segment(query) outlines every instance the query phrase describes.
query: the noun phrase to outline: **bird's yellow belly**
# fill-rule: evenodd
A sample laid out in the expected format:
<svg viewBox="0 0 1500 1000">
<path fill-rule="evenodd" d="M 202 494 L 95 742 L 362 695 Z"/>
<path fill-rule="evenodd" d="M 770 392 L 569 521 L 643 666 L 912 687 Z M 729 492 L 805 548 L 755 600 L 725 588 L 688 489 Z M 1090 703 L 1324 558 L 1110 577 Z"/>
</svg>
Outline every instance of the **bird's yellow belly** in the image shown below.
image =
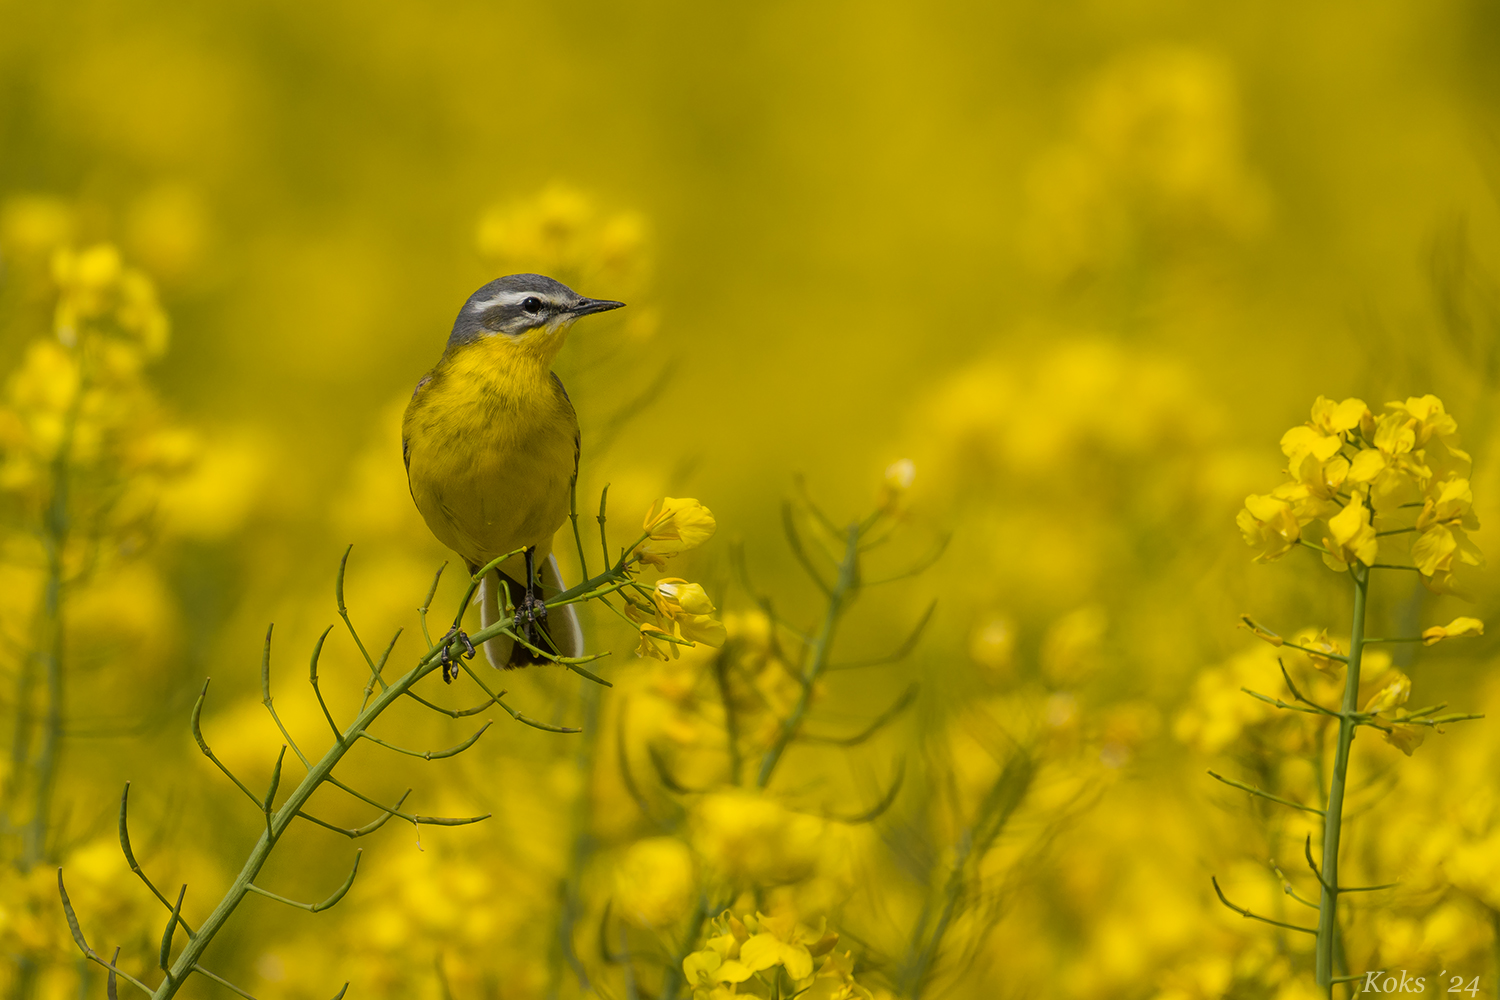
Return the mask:
<svg viewBox="0 0 1500 1000">
<path fill-rule="evenodd" d="M 474 420 L 456 408 L 415 421 L 408 440 L 412 492 L 418 508 L 436 537 L 475 566 L 524 546 L 536 546 L 543 557 L 550 551 L 552 538 L 568 515 L 569 481 L 574 471 L 576 424 L 558 412 L 555 419 L 531 422 L 525 428 L 502 421 Z"/>
</svg>

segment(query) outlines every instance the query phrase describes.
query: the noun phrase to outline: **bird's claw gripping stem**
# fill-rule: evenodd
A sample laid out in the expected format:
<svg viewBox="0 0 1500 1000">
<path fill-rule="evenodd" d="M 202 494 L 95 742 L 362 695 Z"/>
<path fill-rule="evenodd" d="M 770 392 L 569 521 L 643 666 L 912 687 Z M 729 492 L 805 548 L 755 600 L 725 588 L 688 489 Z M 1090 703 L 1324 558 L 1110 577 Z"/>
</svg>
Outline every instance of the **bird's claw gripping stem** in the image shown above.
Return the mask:
<svg viewBox="0 0 1500 1000">
<path fill-rule="evenodd" d="M 517 606 L 514 621 L 515 632 L 524 638 L 527 643 L 538 648 L 546 648 L 546 642 L 543 636 L 543 627 L 547 620 L 547 608 L 540 596 L 528 592 Z"/>
<path fill-rule="evenodd" d="M 476 654 L 475 646 L 468 636 L 457 625 L 447 632 L 441 641 L 442 654 L 440 659 L 444 683 L 451 683 L 459 674 L 458 655 L 472 660 Z M 454 648 L 456 644 L 464 647 L 455 655 Z"/>
</svg>

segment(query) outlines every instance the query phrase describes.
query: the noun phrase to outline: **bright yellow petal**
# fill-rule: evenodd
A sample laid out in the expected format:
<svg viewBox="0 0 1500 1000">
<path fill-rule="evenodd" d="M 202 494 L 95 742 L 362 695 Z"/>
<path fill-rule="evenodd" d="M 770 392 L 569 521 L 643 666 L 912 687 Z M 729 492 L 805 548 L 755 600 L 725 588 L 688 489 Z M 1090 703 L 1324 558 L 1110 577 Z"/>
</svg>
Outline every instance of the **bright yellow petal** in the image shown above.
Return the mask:
<svg viewBox="0 0 1500 1000">
<path fill-rule="evenodd" d="M 1387 460 L 1380 450 L 1366 449 L 1359 452 L 1353 461 L 1348 475 L 1349 479 L 1359 483 L 1371 483 L 1386 468 Z"/>
<path fill-rule="evenodd" d="M 1341 402 L 1333 410 L 1329 417 L 1329 424 L 1335 431 L 1346 431 L 1359 427 L 1369 412 L 1369 408 L 1362 400 L 1355 398 L 1350 398 Z"/>
<path fill-rule="evenodd" d="M 1392 670 L 1392 678 L 1383 685 L 1365 704 L 1363 711 L 1369 713 L 1377 713 L 1384 712 L 1406 703 L 1410 695 L 1411 687 L 1411 679 L 1400 671 Z"/>
<path fill-rule="evenodd" d="M 1412 558 L 1422 576 L 1432 576 L 1442 569 L 1446 569 L 1450 558 L 1457 548 L 1457 541 L 1451 529 L 1443 525 L 1435 525 L 1422 533 L 1412 547 Z"/>
</svg>

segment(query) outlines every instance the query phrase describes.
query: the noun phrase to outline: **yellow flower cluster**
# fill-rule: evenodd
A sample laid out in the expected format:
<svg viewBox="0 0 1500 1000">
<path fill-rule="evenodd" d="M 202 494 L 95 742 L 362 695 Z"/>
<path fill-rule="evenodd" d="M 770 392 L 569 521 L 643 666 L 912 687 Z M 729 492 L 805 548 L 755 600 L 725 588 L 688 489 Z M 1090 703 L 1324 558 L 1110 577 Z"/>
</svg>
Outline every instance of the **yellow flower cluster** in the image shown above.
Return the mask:
<svg viewBox="0 0 1500 1000">
<path fill-rule="evenodd" d="M 701 585 L 672 577 L 658 580 L 649 595 L 650 604 L 626 595 L 626 615 L 639 626 L 641 640 L 636 655 L 665 659 L 678 657 L 678 645 L 701 643 L 716 647 L 722 645 L 726 637 L 725 626 L 713 618 L 716 609 Z M 661 569 L 669 558 L 696 547 L 712 537 L 717 525 L 710 510 L 696 500 L 667 497 L 651 506 L 642 524 L 647 535 L 631 554 L 634 561 Z"/>
<path fill-rule="evenodd" d="M 1247 544 L 1257 550 L 1256 561 L 1274 561 L 1301 543 L 1319 548 L 1328 567 L 1342 572 L 1357 562 L 1369 567 L 1378 561 L 1383 537 L 1416 532 L 1409 554 L 1424 583 L 1434 592 L 1467 595 L 1456 575 L 1461 568 L 1481 565 L 1481 556 L 1465 533 L 1477 527 L 1469 480 L 1470 456 L 1458 446 L 1457 424 L 1437 397 L 1428 395 L 1386 404 L 1386 413 L 1376 416 L 1364 402 L 1354 397 L 1338 403 L 1320 396 L 1314 404 L 1309 422 L 1287 431 L 1280 441 L 1290 479 L 1267 494 L 1248 496 L 1236 520 Z M 1376 522 L 1392 519 L 1408 508 L 1420 508 L 1415 525 L 1379 530 Z M 1303 539 L 1304 529 L 1318 519 L 1325 523 L 1320 547 Z"/>
<path fill-rule="evenodd" d="M 754 977 L 763 983 L 782 971 L 791 983 L 794 995 L 815 1000 L 872 1000 L 872 993 L 854 980 L 852 953 L 835 953 L 838 934 L 827 930 L 821 920 L 816 928 L 801 924 L 790 914 L 737 916 L 727 910 L 714 921 L 705 948 L 687 955 L 683 961 L 683 972 L 693 991 L 694 1000 L 723 1000 L 728 997 L 759 995 L 739 990 Z M 773 987 L 773 995 L 784 995 Z M 815 967 L 815 958 L 824 960 Z"/>
<path fill-rule="evenodd" d="M 154 285 L 143 272 L 124 266 L 118 250 L 110 244 L 100 244 L 81 251 L 58 249 L 52 259 L 52 275 L 61 293 L 56 311 L 55 328 L 59 341 L 68 346 L 77 345 L 83 325 L 93 324 L 139 346 L 139 355 L 119 351 L 118 359 L 127 364 L 135 357 L 153 358 L 162 354 L 167 347 L 169 329 L 167 317 L 158 304 Z"/>
<path fill-rule="evenodd" d="M 155 507 L 161 481 L 179 475 L 192 463 L 198 449 L 193 435 L 165 424 L 141 373 L 144 364 L 165 351 L 169 327 L 150 280 L 140 271 L 124 266 L 114 246 L 99 245 L 80 252 L 59 248 L 52 257 L 51 274 L 57 291 L 54 337 L 34 340 L 8 383 L 0 411 L 0 489 L 19 500 L 34 516 L 56 491 L 54 463 L 64 462 L 78 503 L 97 508 L 104 497 L 114 498 L 110 511 L 121 524 L 139 521 Z"/>
</svg>

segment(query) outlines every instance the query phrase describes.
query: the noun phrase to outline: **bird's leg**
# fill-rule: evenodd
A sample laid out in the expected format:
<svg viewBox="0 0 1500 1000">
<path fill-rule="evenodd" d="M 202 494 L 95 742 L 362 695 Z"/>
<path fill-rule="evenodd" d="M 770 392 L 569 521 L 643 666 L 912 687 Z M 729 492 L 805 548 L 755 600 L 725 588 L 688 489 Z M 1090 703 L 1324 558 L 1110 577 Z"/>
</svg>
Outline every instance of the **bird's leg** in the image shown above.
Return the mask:
<svg viewBox="0 0 1500 1000">
<path fill-rule="evenodd" d="M 458 626 L 454 626 L 445 634 L 440 643 L 442 651 L 440 660 L 444 683 L 451 683 L 459 673 L 458 655 L 472 660 L 476 654 L 475 646 L 466 634 Z M 455 656 L 452 647 L 456 643 L 464 647 Z"/>
<path fill-rule="evenodd" d="M 514 624 L 516 633 L 524 638 L 532 646 L 544 650 L 547 644 L 542 630 L 547 618 L 547 610 L 538 588 L 535 567 L 535 547 L 525 549 L 524 553 L 526 582 L 524 594 L 516 609 Z"/>
</svg>

